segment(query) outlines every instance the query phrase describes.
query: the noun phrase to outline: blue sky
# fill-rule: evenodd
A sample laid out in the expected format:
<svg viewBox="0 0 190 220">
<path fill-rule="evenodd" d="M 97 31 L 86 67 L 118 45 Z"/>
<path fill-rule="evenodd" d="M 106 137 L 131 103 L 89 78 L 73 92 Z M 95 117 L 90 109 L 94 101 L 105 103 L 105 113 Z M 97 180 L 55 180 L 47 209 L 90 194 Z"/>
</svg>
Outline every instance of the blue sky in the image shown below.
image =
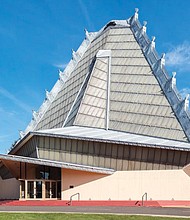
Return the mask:
<svg viewBox="0 0 190 220">
<path fill-rule="evenodd" d="M 71 49 L 77 50 L 85 36 L 84 33 L 84 27 L 89 31 L 97 31 L 109 21 L 113 19 L 127 19 L 134 14 L 134 8 L 139 8 L 139 19 L 141 23 L 145 20 L 148 22 L 147 27 L 147 33 L 149 37 L 156 36 L 156 48 L 159 54 L 166 52 L 166 67 L 169 73 L 173 71 L 177 71 L 177 87 L 183 94 L 190 93 L 190 30 L 189 26 L 190 18 L 190 0 L 71 0 L 0 0 L 0 106 L 0 153 L 6 153 L 11 146 L 13 142 L 19 138 L 19 130 L 24 130 L 32 117 L 32 110 L 38 110 L 45 97 L 45 89 L 50 91 L 54 84 L 58 78 L 58 69 L 63 70 L 65 66 L 71 58 Z"/>
</svg>

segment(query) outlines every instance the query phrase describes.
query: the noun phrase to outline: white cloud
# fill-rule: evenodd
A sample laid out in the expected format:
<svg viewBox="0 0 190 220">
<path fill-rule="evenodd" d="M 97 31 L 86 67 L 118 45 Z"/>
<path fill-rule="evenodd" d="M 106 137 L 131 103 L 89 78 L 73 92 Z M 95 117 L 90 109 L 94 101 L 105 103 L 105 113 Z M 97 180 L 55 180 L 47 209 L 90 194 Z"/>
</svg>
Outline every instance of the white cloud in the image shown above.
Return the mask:
<svg viewBox="0 0 190 220">
<path fill-rule="evenodd" d="M 5 134 L 7 135 L 0 135 L 0 142 L 3 142 L 8 139 L 11 135 L 9 134 Z"/>
<path fill-rule="evenodd" d="M 174 67 L 177 71 L 181 72 L 188 71 L 190 70 L 190 43 L 186 41 L 187 42 L 183 42 L 183 43 L 176 46 L 172 46 L 170 50 L 166 53 L 166 65 L 171 66 L 169 67 Z"/>
<path fill-rule="evenodd" d="M 184 98 L 185 98 L 187 94 L 190 94 L 190 88 L 184 88 L 179 91 L 183 99 Z"/>
<path fill-rule="evenodd" d="M 57 68 L 62 70 L 65 69 L 68 64 L 69 63 L 57 63 L 52 65 L 55 66 Z"/>
<path fill-rule="evenodd" d="M 31 108 L 27 105 L 15 97 L 15 96 L 5 89 L 1 87 L 0 88 L 0 95 L 2 95 L 7 98 L 13 102 L 18 106 L 24 110 L 30 113 L 31 113 Z"/>
<path fill-rule="evenodd" d="M 87 6 L 85 5 L 84 1 L 80 0 L 78 0 L 79 5 L 81 9 L 81 11 L 83 14 L 87 22 L 88 26 L 90 29 L 89 31 L 91 31 L 95 30 L 94 26 L 90 18 L 90 17 Z"/>
</svg>

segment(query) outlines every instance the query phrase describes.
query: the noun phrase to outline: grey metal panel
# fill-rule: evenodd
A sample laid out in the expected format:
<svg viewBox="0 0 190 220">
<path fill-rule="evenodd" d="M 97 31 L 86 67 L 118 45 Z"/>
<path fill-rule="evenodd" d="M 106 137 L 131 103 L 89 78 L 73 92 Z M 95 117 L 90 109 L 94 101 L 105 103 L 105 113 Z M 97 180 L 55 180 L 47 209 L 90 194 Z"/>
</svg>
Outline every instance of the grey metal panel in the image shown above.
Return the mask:
<svg viewBox="0 0 190 220">
<path fill-rule="evenodd" d="M 14 154 L 28 157 L 32 157 L 37 158 L 37 150 L 36 152 L 37 148 L 36 150 L 37 145 L 37 141 L 38 141 L 36 137 L 32 139 L 31 139 L 20 149 Z"/>
<path fill-rule="evenodd" d="M 52 128 L 61 127 L 68 113 L 80 87 L 84 79 L 87 72 L 92 59 L 96 54 L 98 50 L 102 48 L 105 43 L 106 42 L 104 38 L 106 38 L 107 32 L 103 33 L 99 38 L 92 42 L 88 49 L 85 53 L 75 69 L 71 74 L 70 77 L 62 89 L 58 94 L 56 98 L 53 102 L 50 107 L 41 120 L 37 126 L 35 130 L 37 130 L 47 128 Z M 56 113 L 56 118 L 55 116 Z"/>
<path fill-rule="evenodd" d="M 141 170 L 164 169 L 173 169 L 177 166 L 181 168 L 186 164 L 190 162 L 188 158 L 188 153 L 190 156 L 190 153 L 186 151 L 178 151 L 171 149 L 172 150 L 167 149 L 147 148 L 140 146 L 133 146 L 117 144 L 103 143 L 100 142 L 98 143 L 90 141 L 79 141 L 74 139 L 63 143 L 72 147 L 67 147 L 65 152 L 60 151 L 60 160 L 70 163 L 79 163 L 88 166 L 98 166 L 107 168 L 111 168 L 117 170 Z M 44 153 L 44 157 L 48 157 L 45 159 L 52 159 L 59 153 L 52 150 L 47 148 L 48 149 L 43 149 Z M 174 155 L 178 155 L 177 157 Z"/>
<path fill-rule="evenodd" d="M 136 133 L 173 139 L 182 140 L 187 140 L 179 122 L 173 115 L 173 111 L 165 96 L 163 94 L 162 90 L 157 81 L 143 53 L 138 44 L 132 36 L 125 34 L 119 35 L 109 35 L 105 49 L 113 49 L 112 58 L 112 71 L 111 82 L 110 125 L 110 129 Z M 127 111 L 123 110 L 121 106 L 129 106 Z M 162 106 L 167 106 L 167 111 L 163 112 L 162 110 Z M 146 107 L 151 105 L 152 112 Z M 154 126 L 154 129 L 150 128 Z"/>
<path fill-rule="evenodd" d="M 80 106 L 81 101 L 83 97 L 89 80 L 91 72 L 89 72 L 84 81 L 79 91 L 78 92 L 77 97 L 76 97 L 74 102 L 70 110 L 69 109 L 69 114 L 67 116 L 63 125 L 66 126 L 72 125 L 73 124 L 79 108 Z M 89 71 L 91 71 L 90 69 Z"/>
<path fill-rule="evenodd" d="M 110 50 L 115 49 L 120 49 L 118 50 L 123 49 L 127 49 L 125 50 L 129 49 L 133 49 L 135 50 L 140 49 L 140 46 L 135 42 L 123 42 L 125 43 L 121 42 L 117 42 L 109 43 L 108 41 L 104 47 L 104 49 L 112 49 Z"/>
<path fill-rule="evenodd" d="M 113 28 L 109 30 L 109 34 L 112 35 L 133 35 L 132 31 L 130 30 L 132 29 L 125 27 L 127 28 Z"/>
<path fill-rule="evenodd" d="M 108 62 L 108 58 L 98 58 L 96 61 L 92 71 L 91 77 L 82 100 L 76 117 L 74 123 L 76 125 L 83 125 L 87 126 L 103 128 L 105 127 L 106 107 L 106 101 L 105 96 L 106 98 L 107 82 Z M 98 93 L 102 95 L 102 97 L 100 96 L 96 96 L 93 94 L 94 86 L 97 94 Z"/>
<path fill-rule="evenodd" d="M 120 170 L 118 171 L 122 170 L 123 165 L 123 161 L 121 159 L 117 159 L 117 170 Z M 112 168 L 112 165 L 111 166 Z"/>
<path fill-rule="evenodd" d="M 150 75 L 148 74 L 141 74 L 140 78 L 139 75 L 136 74 L 135 76 L 133 73 L 133 75 L 129 73 L 128 75 L 127 72 L 124 76 L 124 74 L 113 74 L 112 72 L 111 78 L 111 82 L 114 83 L 122 83 L 124 82 L 130 84 L 147 84 L 147 86 L 151 84 L 152 85 L 156 85 L 157 83 L 156 79 Z"/>
<path fill-rule="evenodd" d="M 133 66 L 135 65 L 139 66 L 137 65 L 144 66 L 148 66 L 148 64 L 145 58 L 143 57 L 123 57 L 125 58 L 121 57 L 113 57 L 112 59 L 112 63 L 113 67 L 115 65 Z"/>
<path fill-rule="evenodd" d="M 116 58 L 122 58 L 131 57 L 129 58 L 134 57 L 134 58 L 138 57 L 140 58 L 144 57 L 144 56 L 141 50 L 140 49 L 134 50 L 124 49 L 126 50 L 122 49 L 119 50 L 117 49 L 113 50 L 112 51 L 112 56 Z"/>
<path fill-rule="evenodd" d="M 109 43 L 120 42 L 124 43 L 125 42 L 129 42 L 133 41 L 134 43 L 135 39 L 133 35 L 127 35 L 129 34 L 123 35 L 125 34 L 112 35 L 112 33 L 110 33 L 107 38 L 107 42 Z"/>
<path fill-rule="evenodd" d="M 137 65 L 131 66 L 133 65 L 129 66 L 118 66 L 120 65 L 114 66 L 112 64 L 112 73 L 119 74 L 117 75 L 121 74 L 126 75 L 124 74 L 138 75 L 147 74 L 151 75 L 152 73 L 150 66 L 135 66 Z"/>
</svg>

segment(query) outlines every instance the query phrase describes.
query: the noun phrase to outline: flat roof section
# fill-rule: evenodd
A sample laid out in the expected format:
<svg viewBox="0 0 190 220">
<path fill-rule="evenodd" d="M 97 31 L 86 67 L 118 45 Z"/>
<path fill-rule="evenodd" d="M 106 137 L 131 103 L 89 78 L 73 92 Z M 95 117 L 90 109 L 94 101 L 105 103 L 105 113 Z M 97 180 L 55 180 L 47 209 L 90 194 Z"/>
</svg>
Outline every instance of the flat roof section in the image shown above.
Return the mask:
<svg viewBox="0 0 190 220">
<path fill-rule="evenodd" d="M 31 135 L 38 135 L 51 136 L 65 138 L 79 139 L 86 140 L 105 142 L 111 143 L 124 144 L 135 145 L 140 146 L 151 147 L 155 147 L 168 149 L 181 150 L 190 151 L 190 143 L 186 142 L 169 140 L 170 139 L 165 139 L 147 136 L 143 135 L 139 135 L 125 132 L 121 132 L 117 131 L 101 129 L 96 128 L 84 127 L 75 126 L 71 126 L 69 127 L 59 128 L 55 129 L 39 130 L 40 131 L 31 132 Z"/>
</svg>

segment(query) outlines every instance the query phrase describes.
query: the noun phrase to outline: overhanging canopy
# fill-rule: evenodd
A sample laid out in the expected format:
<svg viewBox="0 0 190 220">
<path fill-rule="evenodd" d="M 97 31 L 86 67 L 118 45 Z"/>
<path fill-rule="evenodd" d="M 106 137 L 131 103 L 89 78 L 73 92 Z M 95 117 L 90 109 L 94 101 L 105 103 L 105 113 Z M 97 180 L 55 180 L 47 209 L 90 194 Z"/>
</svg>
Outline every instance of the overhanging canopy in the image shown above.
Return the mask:
<svg viewBox="0 0 190 220">
<path fill-rule="evenodd" d="M 77 170 L 91 172 L 96 173 L 109 174 L 113 174 L 115 170 L 111 169 L 97 167 L 85 166 L 86 165 L 75 164 L 63 162 L 55 161 L 44 159 L 42 159 L 27 157 L 12 155 L 8 155 L 0 154 L 0 162 L 3 162 L 1 163 L 10 170 L 14 170 L 15 172 L 19 170 L 20 163 L 24 163 L 37 165 L 41 165 L 54 167 L 61 168 Z"/>
</svg>

